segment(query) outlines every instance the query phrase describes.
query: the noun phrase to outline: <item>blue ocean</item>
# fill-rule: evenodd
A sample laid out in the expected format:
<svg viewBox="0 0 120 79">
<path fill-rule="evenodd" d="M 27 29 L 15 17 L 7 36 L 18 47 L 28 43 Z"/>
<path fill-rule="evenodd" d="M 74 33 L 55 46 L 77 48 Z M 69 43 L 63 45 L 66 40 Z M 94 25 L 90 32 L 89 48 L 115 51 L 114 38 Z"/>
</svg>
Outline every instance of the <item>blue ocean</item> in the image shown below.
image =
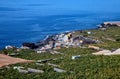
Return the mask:
<svg viewBox="0 0 120 79">
<path fill-rule="evenodd" d="M 49 11 L 52 13 L 46 12 L 42 13 L 42 10 L 40 11 L 34 9 L 34 11 L 30 10 L 22 9 L 17 8 L 19 7 L 18 5 L 16 8 L 2 7 L 0 7 L 0 49 L 5 47 L 6 45 L 21 46 L 22 43 L 25 42 L 37 42 L 44 39 L 47 35 L 51 35 L 67 31 L 80 30 L 88 29 L 92 29 L 97 28 L 97 25 L 102 23 L 105 21 L 116 21 L 120 20 L 120 14 L 118 13 L 106 13 L 98 12 L 80 11 L 66 11 L 62 13 L 52 12 L 55 10 Z M 31 6 L 37 6 L 35 5 L 28 5 Z M 45 13 L 47 14 L 44 14 Z"/>
</svg>

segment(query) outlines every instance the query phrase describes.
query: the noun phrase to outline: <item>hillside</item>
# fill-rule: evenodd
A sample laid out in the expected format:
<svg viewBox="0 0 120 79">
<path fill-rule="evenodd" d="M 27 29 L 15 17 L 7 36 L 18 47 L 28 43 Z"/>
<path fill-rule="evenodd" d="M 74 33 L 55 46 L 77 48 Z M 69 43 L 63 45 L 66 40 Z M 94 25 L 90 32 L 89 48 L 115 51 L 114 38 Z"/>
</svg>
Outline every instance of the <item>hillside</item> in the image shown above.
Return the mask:
<svg viewBox="0 0 120 79">
<path fill-rule="evenodd" d="M 19 64 L 11 65 L 6 67 L 0 68 L 0 79 L 120 79 L 120 62 L 119 64 L 120 59 L 120 55 L 116 55 L 106 56 L 100 55 L 96 56 L 91 54 L 98 51 L 88 48 L 84 48 L 74 47 L 72 48 L 62 48 L 56 51 L 63 53 L 64 54 L 51 54 L 48 52 L 39 54 L 37 53 L 33 50 L 27 49 L 29 50 L 22 50 L 18 52 L 20 55 L 14 57 L 17 57 L 31 60 L 35 60 L 35 62 L 31 63 L 23 64 Z M 103 49 L 107 49 L 111 51 L 120 48 L 120 28 L 118 27 L 110 27 L 112 28 L 107 28 L 107 30 L 102 30 L 98 29 L 92 30 L 85 30 L 84 32 L 76 31 L 75 32 L 73 35 L 73 36 L 77 36 L 82 35 L 89 37 L 93 37 L 101 41 L 101 43 L 97 44 L 93 44 L 91 45 L 97 46 Z M 16 66 L 21 66 L 26 68 L 24 69 L 30 68 L 39 69 L 44 71 L 44 73 L 19 73 L 17 69 L 14 69 L 12 68 Z M 53 66 L 49 66 L 48 63 L 51 63 L 59 66 L 56 67 L 65 70 L 66 72 L 59 73 L 54 71 L 54 67 Z M 40 65 L 36 64 L 36 61 L 39 60 L 45 59 L 49 59 L 51 58 L 56 60 L 52 60 L 45 62 L 39 63 L 43 65 Z M 77 55 L 81 55 L 79 56 L 81 57 L 74 60 L 71 59 L 72 57 Z M 2 53 L 3 51 L 10 52 L 10 53 L 14 51 L 13 49 L 11 50 L 1 50 L 0 52 Z M 83 46 L 88 47 L 89 44 L 86 44 Z M 90 33 L 92 34 L 87 34 L 88 31 L 92 32 Z"/>
</svg>

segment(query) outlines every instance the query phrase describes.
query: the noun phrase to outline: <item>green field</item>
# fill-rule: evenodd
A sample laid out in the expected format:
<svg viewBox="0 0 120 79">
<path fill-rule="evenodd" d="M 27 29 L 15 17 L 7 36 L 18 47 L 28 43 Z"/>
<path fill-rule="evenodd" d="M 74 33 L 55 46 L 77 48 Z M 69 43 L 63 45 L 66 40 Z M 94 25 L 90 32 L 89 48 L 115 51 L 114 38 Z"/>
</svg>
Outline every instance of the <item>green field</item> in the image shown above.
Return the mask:
<svg viewBox="0 0 120 79">
<path fill-rule="evenodd" d="M 120 79 L 120 55 L 112 56 L 96 56 L 91 54 L 97 51 L 92 49 L 86 48 L 81 48 L 75 47 L 77 48 L 63 48 L 57 51 L 64 53 L 62 54 L 57 54 L 53 55 L 47 52 L 42 54 L 38 54 L 33 50 L 22 50 L 18 53 L 20 53 L 20 55 L 15 57 L 33 60 L 38 60 L 52 58 L 58 58 L 57 60 L 51 61 L 46 62 L 44 66 L 39 66 L 34 63 L 36 62 L 24 64 L 17 64 L 8 66 L 11 68 L 1 68 L 0 71 L 0 79 Z M 108 28 L 106 31 L 98 30 L 85 30 L 85 32 L 82 33 L 78 32 L 75 33 L 74 36 L 83 35 L 90 36 L 94 36 L 97 39 L 103 41 L 99 44 L 93 44 L 102 48 L 111 50 L 115 49 L 120 48 L 120 28 L 116 27 L 112 28 Z M 22 66 L 26 68 L 33 68 L 42 70 L 46 71 L 44 73 L 40 73 L 38 74 L 32 73 L 26 74 L 20 73 L 16 70 L 13 69 L 14 66 Z M 66 70 L 66 72 L 62 73 L 55 72 L 53 69 L 55 67 L 49 66 L 48 67 L 48 63 L 52 63 L 58 65 L 59 68 Z M 80 58 L 73 60 L 70 58 L 74 55 L 80 55 Z M 1 50 L 1 52 L 4 51 L 11 53 L 15 50 Z M 89 35 L 86 34 L 86 31 L 91 31 L 93 33 Z M 113 41 L 105 39 L 106 38 L 110 38 L 114 40 L 116 41 Z M 87 46 L 86 44 L 85 46 Z"/>
</svg>

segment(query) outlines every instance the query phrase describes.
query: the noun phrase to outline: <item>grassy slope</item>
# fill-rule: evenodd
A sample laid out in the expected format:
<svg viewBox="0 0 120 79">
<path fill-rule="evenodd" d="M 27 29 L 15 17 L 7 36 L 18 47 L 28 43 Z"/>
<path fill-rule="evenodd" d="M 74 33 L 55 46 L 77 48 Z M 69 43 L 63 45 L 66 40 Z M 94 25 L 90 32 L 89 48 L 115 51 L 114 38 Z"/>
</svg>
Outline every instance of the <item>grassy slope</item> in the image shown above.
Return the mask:
<svg viewBox="0 0 120 79">
<path fill-rule="evenodd" d="M 96 51 L 91 49 L 71 48 L 63 48 L 57 51 L 59 51 L 65 53 L 62 55 L 52 55 L 48 53 L 42 54 L 37 54 L 33 52 L 35 51 L 29 50 L 24 50 L 20 52 L 21 54 L 21 55 L 17 57 L 28 59 L 32 59 L 35 60 L 49 58 L 59 58 L 58 60 L 54 61 L 50 61 L 48 62 L 53 63 L 59 65 L 60 68 L 67 70 L 67 72 L 65 73 L 58 73 L 53 71 L 53 67 L 52 66 L 48 66 L 46 62 L 45 65 L 46 66 L 38 66 L 34 64 L 36 63 L 18 64 L 9 66 L 12 67 L 9 69 L 5 69 L 7 68 L 0 69 L 0 79 L 120 79 L 120 75 L 119 77 L 120 71 L 120 65 L 119 60 L 120 62 L 120 56 L 95 56 L 90 53 L 92 53 Z M 89 36 L 93 36 L 97 38 L 98 39 L 102 40 L 104 42 L 101 44 L 96 44 L 94 45 L 99 46 L 106 49 L 113 49 L 120 48 L 120 42 L 109 41 L 101 38 L 104 37 L 102 36 L 116 39 L 120 38 L 120 28 L 110 28 L 106 31 L 94 30 L 92 30 L 93 34 Z M 11 68 L 14 66 L 23 66 L 27 68 L 30 67 L 38 69 L 41 69 L 45 71 L 45 73 L 41 74 L 24 74 L 18 73 L 18 71 Z M 71 60 L 71 56 L 73 55 L 81 55 L 81 58 L 75 60 Z M 73 35 L 81 35 L 79 34 L 81 33 L 77 32 Z M 71 70 L 74 73 L 70 73 Z"/>
</svg>

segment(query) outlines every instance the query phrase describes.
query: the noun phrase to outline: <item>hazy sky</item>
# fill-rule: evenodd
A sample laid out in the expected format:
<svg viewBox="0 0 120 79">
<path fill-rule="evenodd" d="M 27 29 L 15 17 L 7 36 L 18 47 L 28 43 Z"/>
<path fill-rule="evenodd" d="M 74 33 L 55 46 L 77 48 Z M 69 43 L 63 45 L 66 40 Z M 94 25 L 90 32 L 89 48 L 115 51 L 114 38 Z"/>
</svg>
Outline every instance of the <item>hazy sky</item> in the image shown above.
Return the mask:
<svg viewBox="0 0 120 79">
<path fill-rule="evenodd" d="M 63 13 L 69 11 L 83 11 L 98 12 L 96 11 L 103 12 L 120 12 L 120 0 L 0 0 L 0 11 L 7 11 L 5 10 L 12 11 L 16 11 L 20 10 L 21 12 L 21 10 L 29 12 L 37 13 L 38 11 L 38 13 L 41 12 L 41 14 L 50 13 Z"/>
</svg>

